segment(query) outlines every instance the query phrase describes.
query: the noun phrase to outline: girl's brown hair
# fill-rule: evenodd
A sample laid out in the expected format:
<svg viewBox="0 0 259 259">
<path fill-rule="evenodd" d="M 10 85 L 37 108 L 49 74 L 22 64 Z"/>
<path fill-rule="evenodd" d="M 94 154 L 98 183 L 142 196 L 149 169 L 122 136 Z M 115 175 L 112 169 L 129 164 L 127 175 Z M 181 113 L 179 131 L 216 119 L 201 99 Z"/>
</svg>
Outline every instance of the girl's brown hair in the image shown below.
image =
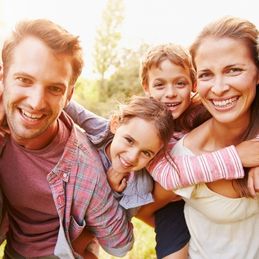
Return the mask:
<svg viewBox="0 0 259 259">
<path fill-rule="evenodd" d="M 152 122 L 157 130 L 158 137 L 163 141 L 165 149 L 169 141 L 172 136 L 174 128 L 174 123 L 173 118 L 171 113 L 168 109 L 166 105 L 157 100 L 152 97 L 133 96 L 128 102 L 119 106 L 119 110 L 113 114 L 113 119 L 117 119 L 120 124 L 126 123 L 131 119 L 137 117 L 142 119 L 148 121 Z"/>
</svg>

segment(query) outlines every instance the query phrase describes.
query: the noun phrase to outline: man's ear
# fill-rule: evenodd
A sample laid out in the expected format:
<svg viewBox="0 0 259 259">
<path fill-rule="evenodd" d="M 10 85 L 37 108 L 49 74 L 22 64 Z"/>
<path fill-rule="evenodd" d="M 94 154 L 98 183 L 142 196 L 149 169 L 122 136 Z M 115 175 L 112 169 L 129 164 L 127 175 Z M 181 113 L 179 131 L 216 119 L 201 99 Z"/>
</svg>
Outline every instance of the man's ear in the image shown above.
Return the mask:
<svg viewBox="0 0 259 259">
<path fill-rule="evenodd" d="M 68 93 L 65 105 L 65 107 L 68 105 L 72 98 L 74 92 L 75 86 L 76 85 L 72 85 L 68 88 L 70 88 Z"/>
<path fill-rule="evenodd" d="M 120 125 L 119 120 L 117 117 L 113 116 L 110 121 L 110 129 L 111 133 L 115 134 L 116 131 Z"/>
</svg>

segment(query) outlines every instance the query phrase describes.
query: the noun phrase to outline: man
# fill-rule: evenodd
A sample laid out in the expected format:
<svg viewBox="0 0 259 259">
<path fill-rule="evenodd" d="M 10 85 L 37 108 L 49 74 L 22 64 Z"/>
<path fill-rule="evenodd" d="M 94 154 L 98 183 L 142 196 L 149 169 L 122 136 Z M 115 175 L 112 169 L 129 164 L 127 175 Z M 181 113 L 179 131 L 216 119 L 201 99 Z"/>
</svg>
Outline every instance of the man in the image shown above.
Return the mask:
<svg viewBox="0 0 259 259">
<path fill-rule="evenodd" d="M 6 233 L 7 244 L 5 250 L 5 258 L 81 258 L 73 249 L 71 244 L 80 234 L 85 227 L 97 237 L 98 241 L 107 252 L 116 256 L 123 256 L 132 246 L 133 241 L 132 232 L 132 226 L 114 198 L 105 176 L 99 157 L 82 132 L 74 126 L 70 118 L 62 111 L 71 99 L 76 81 L 81 72 L 83 64 L 82 53 L 78 38 L 72 35 L 59 26 L 48 20 L 37 20 L 20 22 L 11 36 L 5 41 L 2 53 L 3 67 L 1 73 L 1 82 L 3 89 L 3 103 L 7 122 L 10 132 L 10 136 L 0 137 L 0 182 L 8 216 L 9 229 Z"/>
</svg>

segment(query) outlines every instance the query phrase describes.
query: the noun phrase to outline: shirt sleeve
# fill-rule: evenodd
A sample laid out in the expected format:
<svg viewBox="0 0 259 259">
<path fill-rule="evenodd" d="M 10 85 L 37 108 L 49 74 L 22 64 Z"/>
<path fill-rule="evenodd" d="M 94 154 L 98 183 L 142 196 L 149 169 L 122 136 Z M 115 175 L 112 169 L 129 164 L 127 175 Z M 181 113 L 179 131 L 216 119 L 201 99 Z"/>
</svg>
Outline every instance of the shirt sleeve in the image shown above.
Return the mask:
<svg viewBox="0 0 259 259">
<path fill-rule="evenodd" d="M 223 149 L 209 153 L 203 154 L 198 156 L 186 155 L 171 155 L 168 151 L 165 155 L 161 155 L 152 162 L 148 169 L 150 172 L 154 180 L 158 182 L 161 186 L 167 190 L 174 190 L 196 184 L 216 181 L 222 179 L 236 179 L 244 177 L 244 170 L 236 149 L 235 146 L 230 146 Z"/>
<path fill-rule="evenodd" d="M 133 226 L 131 222 L 127 219 L 126 211 L 120 206 L 118 202 L 115 198 L 111 189 L 107 181 L 105 174 L 100 174 L 94 190 L 93 191 L 92 198 L 89 204 L 87 213 L 86 218 L 86 224 L 94 234 L 98 240 L 99 243 L 106 252 L 114 256 L 124 256 L 128 251 L 132 249 L 133 244 L 134 240 L 133 235 Z"/>
<path fill-rule="evenodd" d="M 87 135 L 87 136 L 93 144 L 98 144 L 102 142 L 102 140 L 106 139 L 109 133 L 109 120 L 97 115 L 94 113 L 89 111 L 75 101 L 72 100 L 66 108 L 64 109 L 67 114 L 72 118 L 75 123 L 83 129 L 84 129 Z"/>
</svg>

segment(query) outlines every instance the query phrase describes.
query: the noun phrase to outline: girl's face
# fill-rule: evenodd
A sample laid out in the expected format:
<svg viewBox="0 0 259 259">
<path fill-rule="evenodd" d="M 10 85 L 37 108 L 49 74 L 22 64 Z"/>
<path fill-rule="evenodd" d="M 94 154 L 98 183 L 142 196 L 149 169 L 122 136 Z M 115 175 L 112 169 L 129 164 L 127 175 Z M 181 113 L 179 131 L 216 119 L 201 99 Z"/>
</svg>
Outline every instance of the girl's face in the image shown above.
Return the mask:
<svg viewBox="0 0 259 259">
<path fill-rule="evenodd" d="M 245 43 L 241 40 L 236 40 L 229 38 L 207 38 L 202 43 L 198 49 L 195 59 L 197 70 L 197 90 L 204 105 L 216 120 L 222 123 L 230 123 L 234 126 L 233 122 L 240 123 L 234 125 L 241 125 L 249 122 L 250 107 L 255 97 L 258 80 L 258 70 L 251 57 L 251 53 Z"/>
<path fill-rule="evenodd" d="M 121 173 L 125 172 L 136 171 L 141 169 L 145 167 L 156 154 L 160 151 L 163 146 L 163 142 L 158 136 L 157 131 L 153 123 L 137 117 L 136 117 L 130 119 L 126 122 L 119 125 L 117 121 L 115 126 L 111 125 L 111 129 L 114 134 L 113 140 L 109 148 L 108 153 L 110 159 L 114 170 Z"/>
<path fill-rule="evenodd" d="M 153 67 L 149 70 L 148 75 L 148 86 L 144 87 L 145 93 L 149 96 L 151 96 L 160 101 L 166 104 L 171 111 L 174 119 L 177 119 L 189 106 L 191 102 L 191 98 L 192 82 L 190 76 L 190 71 L 187 70 L 180 66 L 176 65 L 168 60 L 164 60 L 159 67 Z"/>
</svg>

